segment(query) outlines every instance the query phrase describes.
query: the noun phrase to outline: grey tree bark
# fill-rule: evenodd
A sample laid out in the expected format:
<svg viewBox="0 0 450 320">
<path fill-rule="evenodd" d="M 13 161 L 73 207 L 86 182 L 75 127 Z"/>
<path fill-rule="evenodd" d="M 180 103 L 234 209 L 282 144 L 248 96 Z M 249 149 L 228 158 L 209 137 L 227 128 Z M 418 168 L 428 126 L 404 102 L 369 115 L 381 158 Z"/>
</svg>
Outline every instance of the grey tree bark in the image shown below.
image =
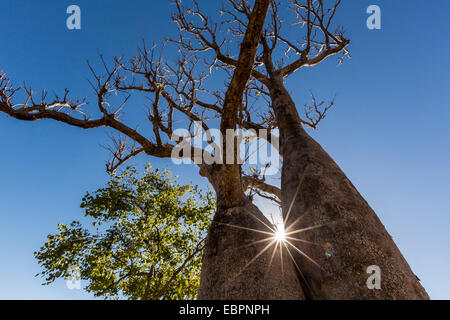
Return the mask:
<svg viewBox="0 0 450 320">
<path fill-rule="evenodd" d="M 305 296 L 309 299 L 430 299 L 387 231 L 375 213 L 338 166 L 316 141 L 309 136 L 300 123 L 300 119 L 295 105 L 284 85 L 282 77 L 276 75 L 271 81 L 270 90 L 275 116 L 280 129 L 280 152 L 283 158 L 282 179 L 282 208 L 290 231 L 312 226 L 323 225 L 323 227 L 295 234 L 304 239 L 313 242 L 319 246 L 304 244 L 300 247 L 303 252 L 319 264 L 320 268 L 313 264 L 301 254 L 295 254 L 295 260 L 303 275 L 301 279 Z M 381 270 L 381 289 L 370 290 L 367 285 L 368 277 L 367 268 L 373 265 L 379 266 Z"/>
<path fill-rule="evenodd" d="M 296 279 L 293 265 L 286 266 L 286 270 L 281 270 L 281 263 L 274 261 L 271 267 L 271 254 L 263 249 L 267 242 L 264 237 L 271 241 L 270 234 L 262 234 L 254 230 L 268 231 L 266 225 L 270 224 L 260 211 L 246 199 L 242 188 L 241 167 L 237 163 L 220 165 L 214 171 L 215 178 L 210 180 L 216 190 L 217 198 L 217 211 L 208 234 L 203 260 L 201 276 L 201 282 L 198 295 L 198 299 L 299 299 L 303 298 L 300 284 Z M 226 136 L 226 129 L 235 129 L 238 122 L 238 114 L 243 98 L 243 94 L 251 75 L 265 20 L 271 0 L 257 0 L 254 4 L 244 36 L 240 46 L 239 62 L 235 69 L 225 95 L 223 110 L 221 118 L 221 133 Z M 234 153 L 234 159 L 237 159 L 238 149 L 236 143 L 234 148 L 227 149 L 226 141 L 223 141 L 223 159 L 227 158 L 227 153 Z"/>
<path fill-rule="evenodd" d="M 73 126 L 86 129 L 109 127 L 124 137 L 113 152 L 112 170 L 139 154 L 163 158 L 171 157 L 174 145 L 162 141 L 160 132 L 172 135 L 172 115 L 175 109 L 192 121 L 202 120 L 191 112 L 192 107 L 177 103 L 176 95 L 185 94 L 195 104 L 203 108 L 216 111 L 221 118 L 221 132 L 237 128 L 243 95 L 251 75 L 269 88 L 273 108 L 281 135 L 281 153 L 284 159 L 282 173 L 282 207 L 289 224 L 296 223 L 292 228 L 324 224 L 324 227 L 297 234 L 324 247 L 320 248 L 304 244 L 301 249 L 321 265 L 322 270 L 299 254 L 295 256 L 295 262 L 302 275 L 297 278 L 294 263 L 282 265 L 278 259 L 271 261 L 270 250 L 266 251 L 248 268 L 243 268 L 265 249 L 264 237 L 269 236 L 248 229 L 262 230 L 268 222 L 257 208 L 250 204 L 242 189 L 242 168 L 237 164 L 220 166 L 218 170 L 201 167 L 201 174 L 208 177 L 217 193 L 218 207 L 206 244 L 199 299 L 299 299 L 303 298 L 318 299 L 427 299 L 427 295 L 377 216 L 340 169 L 324 150 L 304 130 L 294 104 L 283 84 L 283 78 L 305 66 L 314 66 L 326 58 L 343 50 L 348 43 L 340 33 L 330 33 L 328 29 L 340 0 L 329 10 L 324 10 L 323 1 L 293 1 L 299 16 L 298 25 L 307 24 L 306 46 L 297 46 L 294 41 L 286 41 L 278 36 L 282 19 L 276 19 L 278 2 L 267 0 L 256 0 L 251 15 L 245 1 L 232 0 L 230 5 L 246 17 L 247 22 L 234 18 L 245 35 L 240 45 L 241 50 L 237 60 L 222 53 L 213 27 L 196 7 L 184 10 L 178 0 L 176 5 L 179 12 L 175 17 L 180 29 L 190 34 L 188 39 L 176 41 L 181 48 L 197 55 L 199 51 L 214 50 L 218 61 L 234 68 L 234 74 L 228 87 L 222 108 L 197 101 L 196 90 L 185 92 L 177 84 L 188 80 L 196 89 L 197 80 L 192 78 L 193 70 L 179 70 L 172 80 L 161 80 L 167 77 L 160 67 L 162 60 L 154 57 L 153 50 L 144 49 L 137 57 L 126 64 L 119 58 L 115 58 L 113 69 L 108 69 L 103 59 L 106 75 L 97 74 L 90 66 L 96 85 L 97 105 L 101 118 L 75 117 L 71 113 L 84 105 L 84 101 L 71 101 L 66 90 L 63 97 L 48 100 L 44 89 L 41 101 L 34 101 L 32 90 L 25 87 L 25 101 L 21 103 L 13 102 L 16 93 L 5 74 L 0 72 L 0 112 L 23 121 L 50 119 Z M 138 91 L 154 95 L 153 114 L 149 116 L 154 130 L 154 140 L 119 120 L 120 111 L 128 98 L 119 106 L 111 106 L 107 101 L 108 94 L 118 91 L 124 93 Z M 300 55 L 296 61 L 284 67 L 276 74 L 269 69 L 269 77 L 255 69 L 255 59 L 270 4 L 273 8 L 272 33 L 276 43 L 281 41 Z M 368 290 L 366 268 L 371 265 L 377 265 L 381 268 L 382 290 Z M 163 122 L 158 102 L 164 99 L 170 110 Z M 198 26 L 186 17 L 186 12 L 194 13 L 202 21 Z M 317 27 L 324 36 L 322 46 L 315 38 Z M 224 145 L 223 152 L 237 154 L 237 149 L 227 150 Z M 126 145 L 127 138 L 136 143 L 137 147 Z M 128 74 L 129 80 L 118 76 L 120 71 Z M 265 67 L 273 68 L 265 55 Z M 192 38 L 197 39 L 199 47 L 191 43 Z"/>
<path fill-rule="evenodd" d="M 271 224 L 252 203 L 248 202 L 243 206 L 217 212 L 207 238 L 207 245 L 204 251 L 200 285 L 198 299 L 204 300 L 215 299 L 252 299 L 264 300 L 268 299 L 285 300 L 291 300 L 304 299 L 304 295 L 293 264 L 280 260 L 280 250 L 274 251 L 275 244 L 268 246 L 273 239 L 269 236 L 249 229 L 269 231 L 265 224 Z"/>
</svg>

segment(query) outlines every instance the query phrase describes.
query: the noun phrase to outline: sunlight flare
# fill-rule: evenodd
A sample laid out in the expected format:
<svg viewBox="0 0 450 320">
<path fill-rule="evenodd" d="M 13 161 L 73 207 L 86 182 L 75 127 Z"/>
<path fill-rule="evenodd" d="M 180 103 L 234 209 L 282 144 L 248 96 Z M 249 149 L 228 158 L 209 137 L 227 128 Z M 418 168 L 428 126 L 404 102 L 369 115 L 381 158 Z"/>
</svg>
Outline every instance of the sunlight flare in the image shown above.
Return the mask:
<svg viewBox="0 0 450 320">
<path fill-rule="evenodd" d="M 286 241 L 286 233 L 284 227 L 285 226 L 278 226 L 274 235 L 275 240 L 279 242 L 283 242 Z"/>
<path fill-rule="evenodd" d="M 229 227 L 242 230 L 255 232 L 266 236 L 264 238 L 244 245 L 243 247 L 247 247 L 265 243 L 264 247 L 238 272 L 237 276 L 242 274 L 242 272 L 272 247 L 268 269 L 270 268 L 275 257 L 278 253 L 280 260 L 281 268 L 283 273 L 284 266 L 283 251 L 287 251 L 287 257 L 295 263 L 297 270 L 299 267 L 295 261 L 290 249 L 291 248 L 296 252 L 300 254 L 320 269 L 323 270 L 318 263 L 292 243 L 291 241 L 314 245 L 318 245 L 312 242 L 293 236 L 322 227 L 325 225 L 320 225 L 296 229 L 292 230 L 297 221 L 288 226 L 285 226 L 283 221 L 278 223 L 274 223 L 270 226 L 252 214 L 255 219 L 261 223 L 263 228 L 267 229 L 265 231 L 231 224 L 216 222 L 215 223 Z"/>
</svg>

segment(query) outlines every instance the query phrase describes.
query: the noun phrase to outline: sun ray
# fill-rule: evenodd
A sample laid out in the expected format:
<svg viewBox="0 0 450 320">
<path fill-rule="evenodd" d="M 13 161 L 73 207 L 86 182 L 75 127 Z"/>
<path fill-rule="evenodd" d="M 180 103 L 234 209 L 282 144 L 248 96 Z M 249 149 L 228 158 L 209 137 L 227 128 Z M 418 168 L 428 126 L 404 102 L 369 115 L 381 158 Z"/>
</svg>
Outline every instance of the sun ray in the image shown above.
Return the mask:
<svg viewBox="0 0 450 320">
<path fill-rule="evenodd" d="M 277 243 L 279 244 L 280 252 L 280 257 L 281 267 L 282 275 L 284 275 L 284 271 L 283 258 L 282 243 L 281 242 Z"/>
<path fill-rule="evenodd" d="M 321 246 L 320 245 L 310 241 L 304 239 L 300 239 L 292 237 L 286 236 L 286 239 L 294 241 L 296 241 L 309 244 L 317 246 Z"/>
<path fill-rule="evenodd" d="M 292 253 L 289 247 L 291 247 L 320 269 L 324 270 L 317 262 L 297 247 L 291 241 L 299 242 L 319 246 L 319 245 L 307 240 L 292 237 L 292 235 L 301 233 L 319 228 L 325 226 L 324 224 L 290 231 L 295 225 L 304 215 L 296 219 L 289 227 L 285 228 L 285 223 L 286 222 L 293 205 L 292 201 L 284 223 L 282 219 L 278 224 L 272 220 L 273 228 L 257 217 L 255 215 L 251 214 L 254 218 L 267 228 L 271 232 L 236 225 L 219 222 L 215 222 L 215 223 L 233 228 L 254 232 L 266 235 L 268 237 L 254 241 L 237 249 L 248 247 L 267 242 L 270 242 L 254 256 L 238 273 L 236 277 L 241 275 L 247 268 L 273 246 L 268 267 L 265 275 L 267 275 L 271 268 L 277 252 L 279 251 L 281 271 L 284 276 L 284 261 L 283 246 L 288 251 L 288 256 L 294 263 L 296 268 L 304 280 L 306 280 L 297 263 L 294 258 Z M 297 195 L 299 188 L 298 188 L 295 195 L 294 200 Z"/>
<path fill-rule="evenodd" d="M 326 226 L 324 225 L 326 224 L 322 224 L 320 225 L 309 227 L 304 228 L 293 231 L 286 233 L 287 236 L 289 236 L 293 234 L 301 233 L 303 232 L 312 230 Z"/>
<path fill-rule="evenodd" d="M 274 229 L 268 225 L 256 216 L 255 215 L 250 213 L 251 215 L 265 226 L 270 230 L 273 232 L 275 232 L 275 229 Z"/>
<path fill-rule="evenodd" d="M 277 245 L 275 243 L 273 250 L 269 263 L 266 273 L 266 276 L 269 271 L 273 262 L 277 249 Z"/>
<path fill-rule="evenodd" d="M 218 222 L 214 222 L 214 223 L 223 225 L 235 228 L 244 230 L 251 231 L 268 235 L 272 236 L 274 234 L 269 232 L 250 228 L 240 226 L 229 224 Z"/>
<path fill-rule="evenodd" d="M 248 244 L 242 246 L 237 249 L 239 249 L 248 247 L 254 245 L 265 242 L 273 240 L 272 237 L 267 237 L 269 238 L 266 238 L 252 242 Z"/>
<path fill-rule="evenodd" d="M 305 174 L 304 173 L 300 181 L 293 198 L 291 202 L 287 213 L 284 221 L 284 225 L 286 225 L 292 209 L 295 201 L 299 192 L 305 176 Z"/>
<path fill-rule="evenodd" d="M 244 270 L 255 261 L 270 248 L 271 245 L 275 243 L 276 240 L 272 240 L 271 243 L 270 243 L 263 249 L 253 258 L 248 262 L 238 274 L 237 276 L 241 275 Z"/>
<path fill-rule="evenodd" d="M 294 245 L 287 240 L 286 239 L 286 243 L 293 247 L 294 249 L 306 258 L 315 265 L 322 270 L 324 270 L 320 265 L 305 253 L 299 249 Z"/>
<path fill-rule="evenodd" d="M 286 248 L 287 252 L 288 250 L 289 255 L 294 263 L 294 264 L 296 267 L 296 268 L 303 279 L 304 280 L 304 284 L 306 284 L 306 285 L 310 290 L 310 287 L 306 279 L 303 274 L 303 273 L 298 265 L 295 260 L 287 245 L 285 244 L 284 244 Z"/>
<path fill-rule="evenodd" d="M 288 226 L 286 227 L 286 231 L 288 231 L 296 225 L 306 214 L 306 213 L 304 214 L 299 217 L 293 222 Z"/>
</svg>

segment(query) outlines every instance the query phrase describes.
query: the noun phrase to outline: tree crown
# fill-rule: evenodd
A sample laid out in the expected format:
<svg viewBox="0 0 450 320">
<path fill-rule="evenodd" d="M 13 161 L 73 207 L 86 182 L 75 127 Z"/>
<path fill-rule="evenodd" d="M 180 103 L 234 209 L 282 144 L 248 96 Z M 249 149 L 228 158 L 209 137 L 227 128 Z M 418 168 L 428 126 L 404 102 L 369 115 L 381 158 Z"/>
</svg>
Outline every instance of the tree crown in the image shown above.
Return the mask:
<svg viewBox="0 0 450 320">
<path fill-rule="evenodd" d="M 39 275 L 45 278 L 45 284 L 49 284 L 62 277 L 67 278 L 73 277 L 74 268 L 79 269 L 81 280 L 87 280 L 86 290 L 97 296 L 108 298 L 125 297 L 131 299 L 194 299 L 197 292 L 201 262 L 201 254 L 204 244 L 205 237 L 215 206 L 211 193 L 203 194 L 196 186 L 180 185 L 175 183 L 169 171 L 152 170 L 149 165 L 143 174 L 138 174 L 133 167 L 129 167 L 119 175 L 113 177 L 106 186 L 86 195 L 83 199 L 81 206 L 85 211 L 85 216 L 92 221 L 90 226 L 84 227 L 82 222 L 75 221 L 68 225 L 59 224 L 57 232 L 47 236 L 48 240 L 34 255 L 44 270 Z"/>
</svg>

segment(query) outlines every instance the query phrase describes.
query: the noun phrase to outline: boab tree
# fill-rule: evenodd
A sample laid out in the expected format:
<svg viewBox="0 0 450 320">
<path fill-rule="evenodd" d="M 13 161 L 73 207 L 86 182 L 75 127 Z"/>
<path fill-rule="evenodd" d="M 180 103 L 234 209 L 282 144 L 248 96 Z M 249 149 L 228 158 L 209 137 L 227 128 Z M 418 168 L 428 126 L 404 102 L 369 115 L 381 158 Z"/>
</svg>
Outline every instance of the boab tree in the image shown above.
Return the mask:
<svg viewBox="0 0 450 320">
<path fill-rule="evenodd" d="M 301 273 L 303 291 L 307 298 L 318 299 L 429 299 L 427 294 L 381 222 L 374 212 L 338 166 L 316 141 L 307 134 L 304 127 L 316 128 L 334 102 L 326 103 L 318 101 L 312 94 L 312 105 L 305 105 L 304 115 L 300 116 L 294 102 L 285 86 L 285 78 L 304 67 L 315 66 L 333 55 L 340 54 L 339 63 L 348 54 L 347 47 L 349 43 L 341 29 L 332 30 L 337 10 L 342 1 L 294 0 L 289 7 L 295 15 L 293 25 L 303 32 L 303 38 L 291 39 L 282 33 L 282 19 L 279 14 L 278 3 L 272 5 L 270 26 L 261 38 L 261 55 L 254 65 L 253 78 L 263 84 L 262 92 L 268 94 L 275 119 L 280 131 L 280 153 L 283 159 L 281 191 L 283 214 L 288 234 L 294 234 L 304 226 L 323 225 L 314 232 L 305 233 L 304 239 L 323 246 L 323 248 L 302 244 L 302 254 L 295 253 L 294 260 Z M 382 290 L 367 290 L 367 268 L 373 265 L 380 267 L 382 278 Z M 232 67 L 234 61 L 221 60 Z M 321 269 L 310 261 L 315 261 Z M 213 44 L 211 48 L 217 50 Z M 305 255 L 312 259 L 305 259 Z"/>
<path fill-rule="evenodd" d="M 173 18 L 180 30 L 179 38 L 173 41 L 181 51 L 177 66 L 170 65 L 152 50 L 142 49 L 139 56 L 126 63 L 116 57 L 114 69 L 108 69 L 105 63 L 106 77 L 95 75 L 99 110 L 104 116 L 97 120 L 73 118 L 66 110 L 78 110 L 82 103 L 70 103 L 67 98 L 47 104 L 44 94 L 41 102 L 35 103 L 30 90 L 25 104 L 15 105 L 12 101 L 15 93 L 4 76 L 0 110 L 18 119 L 31 120 L 50 118 L 84 128 L 108 126 L 130 138 L 138 145 L 127 148 L 123 140 L 117 141 L 112 162 L 108 165 L 111 170 L 139 153 L 168 158 L 175 146 L 163 142 L 161 134 L 171 135 L 175 111 L 192 121 L 203 121 L 203 129 L 208 129 L 206 122 L 213 117 L 219 117 L 221 132 L 238 127 L 252 129 L 280 127 L 280 153 L 283 159 L 281 191 L 252 176 L 244 176 L 241 165 L 200 164 L 200 174 L 208 178 L 216 191 L 218 208 L 208 238 L 203 261 L 199 298 L 303 298 L 320 299 L 427 298 L 426 294 L 376 215 L 331 158 L 302 128 L 308 126 L 315 129 L 333 103 L 326 105 L 313 97 L 313 104 L 305 107 L 305 114 L 301 117 L 284 83 L 285 78 L 303 67 L 316 65 L 335 54 L 346 55 L 349 42 L 341 30 L 331 32 L 340 0 L 334 1 L 328 6 L 321 0 L 294 0 L 288 7 L 293 13 L 293 27 L 303 31 L 303 38 L 292 39 L 283 35 L 282 28 L 287 22 L 280 17 L 280 2 L 255 0 L 254 8 L 246 0 L 228 0 L 219 24 L 212 22 L 199 8 L 196 2 L 187 10 L 177 1 Z M 287 251 L 294 263 L 283 264 L 266 253 L 266 235 L 249 230 L 264 230 L 268 223 L 244 192 L 249 186 L 280 197 L 288 236 L 292 238 L 302 231 L 314 228 L 314 232 L 304 232 L 299 242 L 307 242 L 301 250 Z M 154 133 L 154 143 L 118 120 L 119 111 L 104 107 L 109 94 L 116 90 L 123 93 L 142 92 L 154 95 L 149 117 Z M 206 76 L 224 69 L 230 76 L 224 93 L 205 91 Z M 382 291 L 368 290 L 366 268 L 371 265 L 381 266 L 383 281 Z M 208 73 L 198 73 L 199 55 L 204 55 Z M 237 157 L 237 149 L 227 150 L 223 144 L 223 160 L 230 151 Z M 255 122 L 254 104 L 263 115 Z M 308 242 L 325 246 L 327 254 Z M 269 109 L 265 113 L 260 101 L 267 101 Z M 161 102 L 165 100 L 166 112 L 161 112 Z M 270 9 L 270 19 L 265 20 Z"/>
<path fill-rule="evenodd" d="M 252 89 L 249 82 L 271 0 L 256 0 L 253 6 L 242 0 L 226 0 L 223 9 L 224 15 L 221 21 L 213 24 L 200 11 L 195 0 L 189 8 L 184 8 L 178 0 L 173 18 L 179 24 L 180 38 L 172 41 L 179 49 L 179 58 L 174 64 L 164 57 L 164 52 L 154 46 L 150 48 L 142 45 L 137 56 L 129 60 L 116 56 L 111 67 L 101 55 L 102 73 L 97 72 L 95 67 L 89 64 L 93 77 L 91 84 L 96 94 L 96 117 L 88 116 L 84 108 L 87 101 L 70 99 L 67 89 L 62 97 L 48 98 L 44 89 L 38 100 L 32 89 L 24 86 L 24 101 L 16 102 L 21 96 L 3 72 L 0 77 L 0 111 L 19 120 L 31 121 L 50 119 L 84 129 L 107 127 L 117 133 L 110 148 L 112 155 L 106 169 L 112 173 L 122 164 L 140 154 L 167 159 L 176 153 L 179 158 L 188 157 L 194 161 L 197 154 L 208 154 L 211 159 L 216 155 L 192 145 L 189 152 L 176 152 L 174 123 L 184 118 L 193 138 L 196 134 L 193 123 L 200 122 L 204 130 L 208 130 L 208 121 L 219 121 L 221 133 L 225 136 L 227 129 L 248 128 L 264 128 L 268 121 L 252 122 L 248 108 L 242 102 Z M 304 296 L 293 263 L 283 265 L 283 259 L 273 259 L 276 251 L 271 255 L 263 250 L 268 241 L 274 244 L 271 224 L 245 193 L 247 189 L 257 187 L 263 191 L 274 192 L 279 195 L 279 191 L 254 175 L 243 175 L 238 159 L 238 144 L 229 150 L 225 147 L 226 139 L 222 141 L 222 160 L 233 154 L 236 161 L 228 164 L 214 163 L 198 163 L 200 175 L 208 179 L 216 192 L 217 210 L 208 234 L 204 251 L 199 298 L 204 299 L 302 299 Z M 130 95 L 141 94 L 151 100 L 148 117 L 153 133 L 149 136 L 122 121 L 120 115 L 129 102 Z M 225 90 L 208 90 L 206 83 L 210 74 L 216 76 L 216 70 L 228 70 Z M 238 56 L 231 69 L 219 63 L 223 58 L 220 48 L 228 42 Z M 198 51 L 205 51 L 205 42 L 211 41 L 217 48 L 212 56 L 206 52 L 206 65 L 198 56 Z M 228 38 L 225 32 L 219 40 L 219 28 L 228 28 L 235 31 L 233 38 Z M 203 25 L 199 34 L 195 24 L 199 22 Z M 186 39 L 186 33 L 195 35 L 194 40 Z M 244 22 L 246 29 L 236 33 Z M 209 40 L 203 37 L 204 32 L 209 34 Z M 194 49 L 195 43 L 204 49 Z"/>
<path fill-rule="evenodd" d="M 301 250 L 294 251 L 294 260 L 306 298 L 315 299 L 427 299 L 428 296 L 390 236 L 376 215 L 338 166 L 316 141 L 307 134 L 304 127 L 316 128 L 327 112 L 334 104 L 334 99 L 327 104 L 312 95 L 312 105 L 304 105 L 304 113 L 301 117 L 285 85 L 285 79 L 302 68 L 317 65 L 328 58 L 339 54 L 339 64 L 348 54 L 347 47 L 350 41 L 344 37 L 343 29 L 336 27 L 334 21 L 342 0 L 327 1 L 317 0 L 293 0 L 286 8 L 280 9 L 282 2 L 272 2 L 269 19 L 260 40 L 260 51 L 255 61 L 249 86 L 252 94 L 267 96 L 273 116 L 268 122 L 276 124 L 280 131 L 280 153 L 283 159 L 281 194 L 283 214 L 288 235 L 293 235 L 312 226 L 323 225 L 312 232 L 304 233 L 303 239 L 322 246 L 302 245 Z M 220 42 L 216 41 L 216 30 L 204 20 L 199 24 L 188 23 L 180 12 L 177 20 L 182 27 L 202 45 L 199 49 L 187 44 L 184 38 L 178 42 L 191 51 L 213 51 L 223 66 L 234 68 L 240 63 L 223 52 Z M 367 286 L 367 268 L 373 265 L 380 267 L 383 279 L 383 290 L 369 290 Z M 290 10 L 293 14 L 291 22 L 297 33 L 302 33 L 302 37 L 290 38 L 282 27 L 289 22 L 285 12 Z M 242 35 L 248 28 L 246 21 L 233 16 L 239 27 L 230 29 L 234 35 Z M 238 9 L 248 15 L 243 3 Z"/>
<path fill-rule="evenodd" d="M 77 277 L 86 284 L 84 289 L 98 297 L 109 299 L 125 298 L 149 300 L 195 299 L 198 290 L 201 265 L 201 255 L 205 242 L 206 232 L 215 209 L 213 195 L 209 193 L 205 195 L 195 186 L 177 184 L 168 170 L 153 170 L 149 164 L 143 173 L 138 174 L 134 167 L 128 167 L 118 175 L 113 175 L 107 185 L 92 193 L 87 193 L 80 205 L 91 224 L 75 221 L 69 224 L 58 224 L 57 233 L 48 235 L 45 244 L 35 253 L 35 257 L 43 269 L 38 275 L 45 279 L 46 286 L 61 278 L 72 280 Z"/>
</svg>

